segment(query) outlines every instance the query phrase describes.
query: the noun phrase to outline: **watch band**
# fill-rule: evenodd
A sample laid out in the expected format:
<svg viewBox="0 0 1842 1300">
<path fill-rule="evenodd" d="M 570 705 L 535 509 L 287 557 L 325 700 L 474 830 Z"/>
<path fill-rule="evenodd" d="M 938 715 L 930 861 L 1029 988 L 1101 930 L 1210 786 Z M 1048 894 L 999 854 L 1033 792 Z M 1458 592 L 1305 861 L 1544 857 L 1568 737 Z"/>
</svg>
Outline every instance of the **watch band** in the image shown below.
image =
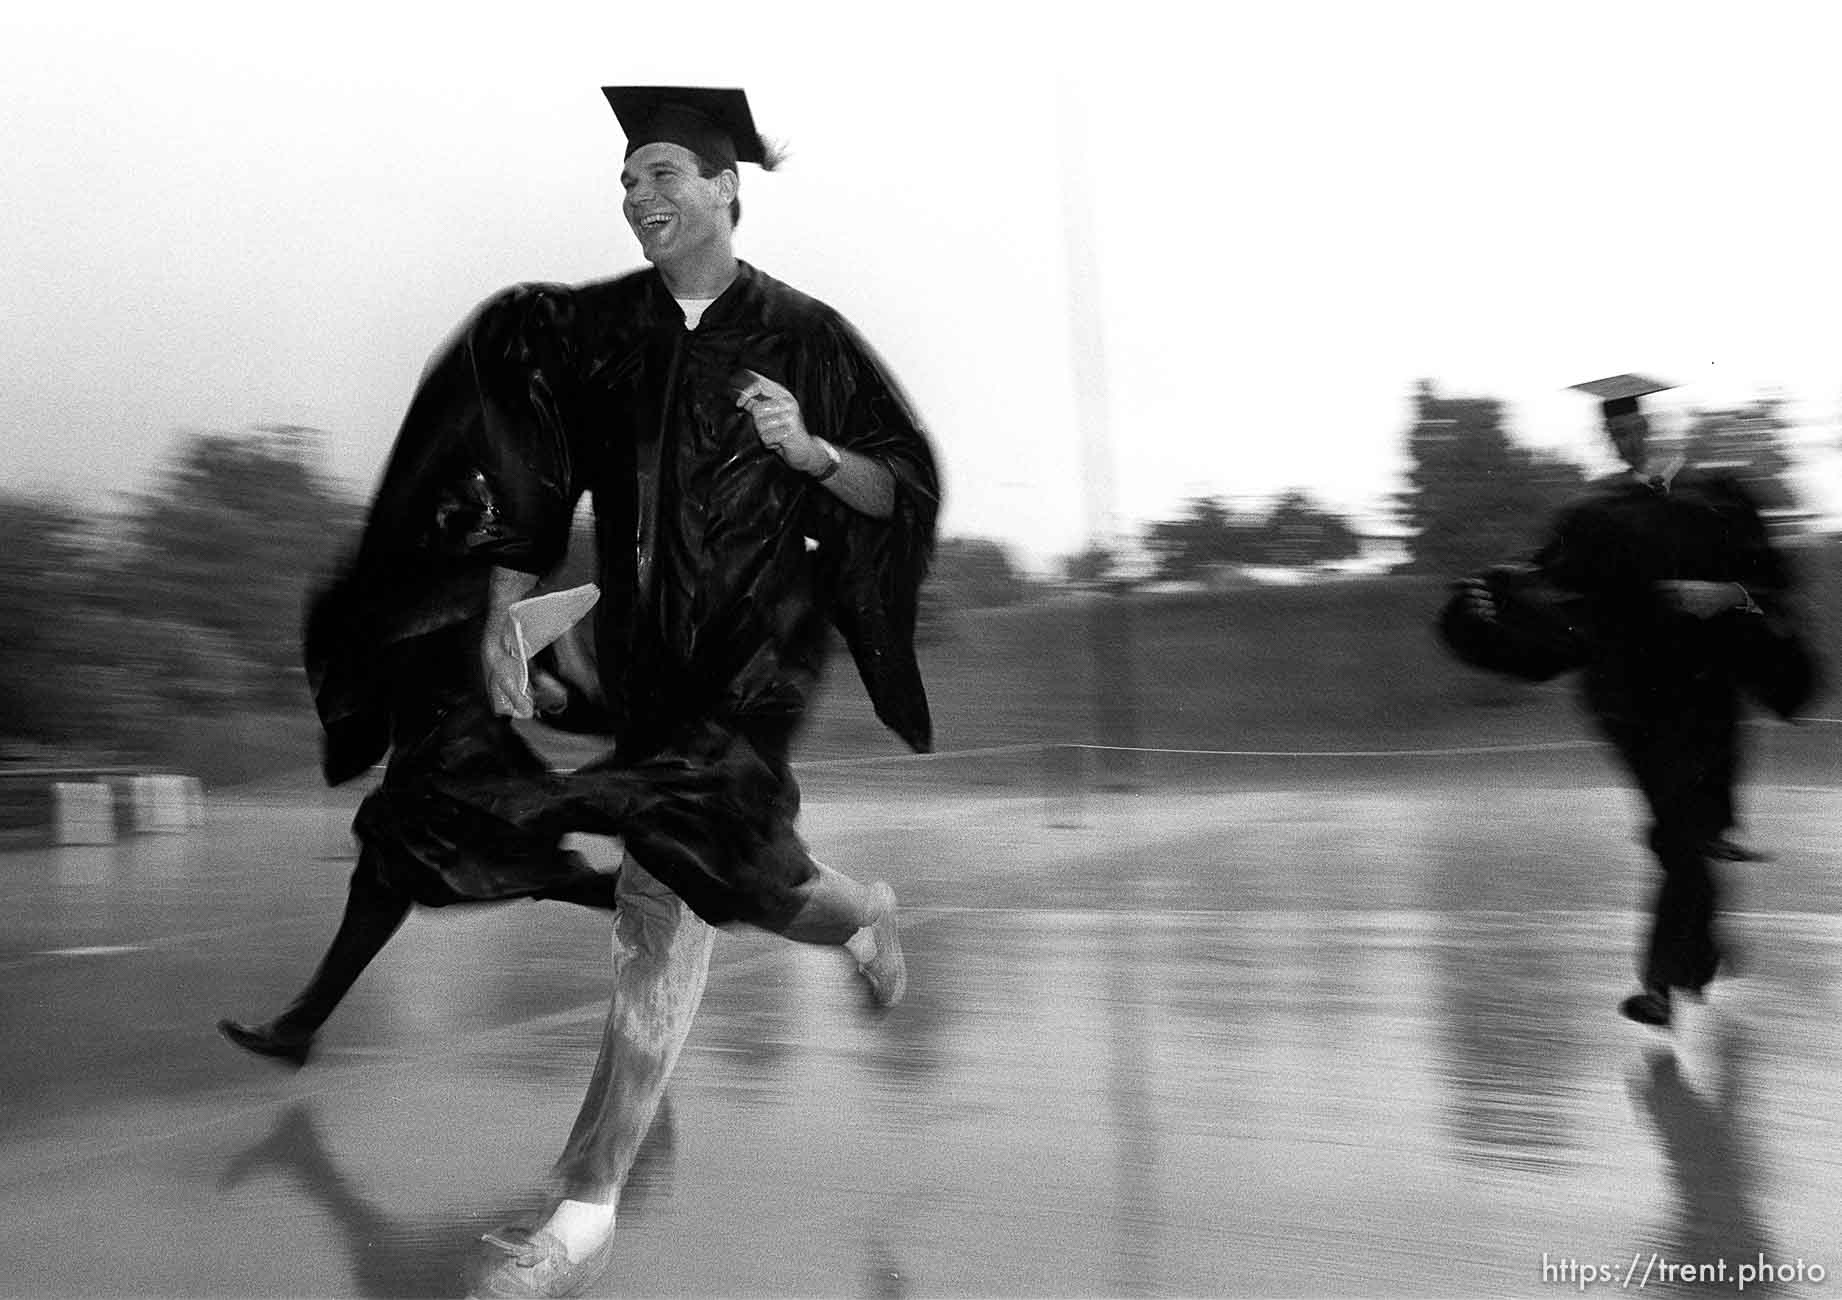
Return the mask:
<svg viewBox="0 0 1842 1300">
<path fill-rule="evenodd" d="M 813 476 L 815 481 L 822 482 L 826 481 L 838 472 L 842 464 L 842 456 L 840 450 L 826 440 L 814 438 L 827 457 L 827 464 L 820 472 Z"/>
</svg>

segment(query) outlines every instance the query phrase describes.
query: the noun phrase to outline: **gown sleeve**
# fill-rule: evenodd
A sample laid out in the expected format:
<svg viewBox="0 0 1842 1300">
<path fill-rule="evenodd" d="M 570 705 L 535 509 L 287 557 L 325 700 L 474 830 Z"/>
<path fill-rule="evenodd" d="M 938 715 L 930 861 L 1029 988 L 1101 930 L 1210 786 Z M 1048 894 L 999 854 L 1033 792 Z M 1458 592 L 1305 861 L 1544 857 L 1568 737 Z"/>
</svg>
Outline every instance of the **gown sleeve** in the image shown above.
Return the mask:
<svg viewBox="0 0 1842 1300">
<path fill-rule="evenodd" d="M 1592 655 L 1586 593 L 1594 590 L 1596 579 L 1591 564 L 1591 511 L 1571 506 L 1561 513 L 1542 548 L 1530 560 L 1493 564 L 1470 575 L 1469 581 L 1481 582 L 1490 592 L 1492 612 L 1486 616 L 1473 602 L 1461 581 L 1451 589 L 1437 619 L 1437 630 L 1448 651 L 1471 666 L 1525 681 L 1542 682 L 1584 666 Z"/>
<path fill-rule="evenodd" d="M 540 574 L 557 565 L 567 548 L 572 512 L 580 490 L 566 433 L 571 396 L 573 304 L 567 288 L 528 284 L 502 292 L 478 308 L 432 357 L 413 396 L 373 500 L 358 546 L 329 583 L 309 596 L 305 618 L 303 658 L 323 733 L 322 771 L 330 784 L 339 784 L 376 763 L 389 748 L 392 687 L 385 664 L 404 661 L 404 644 L 483 615 L 493 567 Z"/>
<path fill-rule="evenodd" d="M 1737 479 L 1723 476 L 1711 480 L 1708 491 L 1721 505 L 1728 519 L 1734 559 L 1735 579 L 1743 585 L 1754 600 L 1767 609 L 1773 609 L 1792 598 L 1795 578 L 1785 554 L 1772 543 L 1763 515 L 1753 497 Z"/>
<path fill-rule="evenodd" d="M 853 510 L 822 489 L 812 494 L 812 526 L 820 544 L 821 584 L 829 618 L 846 641 L 879 719 L 918 753 L 932 749 L 931 717 L 914 646 L 919 593 L 933 557 L 941 493 L 934 453 L 910 402 L 871 347 L 841 318 L 833 318 L 812 345 L 807 360 L 806 388 L 815 395 L 807 426 L 834 445 L 874 458 L 890 470 L 894 484 L 894 510 L 889 520 L 872 519 Z"/>
<path fill-rule="evenodd" d="M 1732 579 L 1745 588 L 1751 603 L 1748 611 L 1723 618 L 1740 682 L 1756 701 L 1785 721 L 1793 721 L 1823 695 L 1827 685 L 1827 670 L 1815 651 L 1808 629 L 1808 614 L 1797 592 L 1796 574 L 1789 557 L 1772 542 L 1765 520 L 1751 494 L 1735 479 L 1723 477 L 1710 482 L 1708 490 L 1725 514 L 1733 558 Z"/>
</svg>

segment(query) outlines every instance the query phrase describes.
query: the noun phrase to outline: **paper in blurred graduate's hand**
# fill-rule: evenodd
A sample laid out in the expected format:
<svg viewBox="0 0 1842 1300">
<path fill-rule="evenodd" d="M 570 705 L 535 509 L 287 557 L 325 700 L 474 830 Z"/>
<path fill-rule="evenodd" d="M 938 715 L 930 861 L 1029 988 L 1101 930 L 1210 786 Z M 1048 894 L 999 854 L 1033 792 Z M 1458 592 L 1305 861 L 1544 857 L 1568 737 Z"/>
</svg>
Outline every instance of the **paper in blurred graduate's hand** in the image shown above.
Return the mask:
<svg viewBox="0 0 1842 1300">
<path fill-rule="evenodd" d="M 513 603 L 508 612 L 520 655 L 520 687 L 529 694 L 529 660 L 552 644 L 585 616 L 598 603 L 599 587 L 591 583 L 580 586 L 524 599 Z"/>
</svg>

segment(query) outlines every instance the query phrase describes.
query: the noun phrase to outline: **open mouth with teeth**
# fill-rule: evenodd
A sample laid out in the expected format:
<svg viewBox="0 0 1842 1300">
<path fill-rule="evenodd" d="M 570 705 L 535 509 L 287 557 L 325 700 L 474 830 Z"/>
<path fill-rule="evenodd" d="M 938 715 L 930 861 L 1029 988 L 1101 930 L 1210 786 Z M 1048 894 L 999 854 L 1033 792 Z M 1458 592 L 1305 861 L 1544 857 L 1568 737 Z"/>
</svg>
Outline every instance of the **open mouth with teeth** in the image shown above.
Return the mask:
<svg viewBox="0 0 1842 1300">
<path fill-rule="evenodd" d="M 648 233 L 657 232 L 670 222 L 672 218 L 670 213 L 654 213 L 642 217 L 638 224 L 640 231 Z"/>
</svg>

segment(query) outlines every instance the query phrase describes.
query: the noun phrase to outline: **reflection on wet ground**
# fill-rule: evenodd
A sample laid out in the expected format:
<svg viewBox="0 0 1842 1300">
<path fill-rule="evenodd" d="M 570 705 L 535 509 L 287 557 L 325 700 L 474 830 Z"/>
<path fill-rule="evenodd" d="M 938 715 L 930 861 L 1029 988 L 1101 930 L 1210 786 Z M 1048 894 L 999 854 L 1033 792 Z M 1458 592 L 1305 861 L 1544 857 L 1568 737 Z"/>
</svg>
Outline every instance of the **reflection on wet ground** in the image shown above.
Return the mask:
<svg viewBox="0 0 1842 1300">
<path fill-rule="evenodd" d="M 467 1293 L 474 1261 L 457 1246 L 457 1228 L 470 1223 L 481 1229 L 499 1226 L 499 1218 L 531 1218 L 547 1208 L 541 1197 L 533 1196 L 529 1202 L 483 1209 L 462 1199 L 436 1213 L 406 1215 L 373 1199 L 347 1175 L 338 1156 L 328 1148 L 315 1117 L 315 1102 L 307 1100 L 286 1107 L 270 1131 L 223 1163 L 216 1186 L 227 1195 L 242 1192 L 259 1178 L 270 1181 L 265 1194 L 291 1203 L 303 1202 L 336 1229 L 342 1251 L 349 1262 L 355 1293 L 369 1297 L 450 1297 Z M 646 1212 L 647 1204 L 669 1186 L 674 1158 L 672 1116 L 668 1102 L 657 1115 L 619 1201 L 618 1217 L 630 1223 Z"/>
<path fill-rule="evenodd" d="M 1000 788 L 889 789 L 855 801 L 813 796 L 807 829 L 822 856 L 894 880 L 908 906 L 911 1000 L 883 1018 L 865 1014 L 842 957 L 743 933 L 722 938 L 704 1010 L 620 1210 L 621 1248 L 597 1295 L 1546 1295 L 1585 1289 L 1705 1290 L 1756 1293 L 1824 1294 L 1842 1173 L 1837 1111 L 1842 795 L 1803 783 L 1755 791 L 1748 823 L 1781 860 L 1732 877 L 1742 972 L 1665 1038 L 1611 1015 L 1628 979 L 1644 866 L 1622 789 L 1527 787 L 1513 773 L 1461 787 L 1409 773 L 1355 785 L 1084 795 L 1076 812 Z M 210 1030 L 215 1016 L 271 1010 L 306 972 L 335 920 L 345 874 L 339 807 L 284 799 L 217 808 L 205 832 L 94 849 L 5 854 L 15 906 L 0 927 L 0 1220 L 0 1295 L 461 1295 L 481 1231 L 535 1215 L 594 1057 L 608 977 L 606 918 L 549 903 L 417 916 L 362 981 L 307 1070 L 293 1075 L 235 1056 Z M 1680 1272 L 1727 1272 L 1698 1289 Z"/>
</svg>

